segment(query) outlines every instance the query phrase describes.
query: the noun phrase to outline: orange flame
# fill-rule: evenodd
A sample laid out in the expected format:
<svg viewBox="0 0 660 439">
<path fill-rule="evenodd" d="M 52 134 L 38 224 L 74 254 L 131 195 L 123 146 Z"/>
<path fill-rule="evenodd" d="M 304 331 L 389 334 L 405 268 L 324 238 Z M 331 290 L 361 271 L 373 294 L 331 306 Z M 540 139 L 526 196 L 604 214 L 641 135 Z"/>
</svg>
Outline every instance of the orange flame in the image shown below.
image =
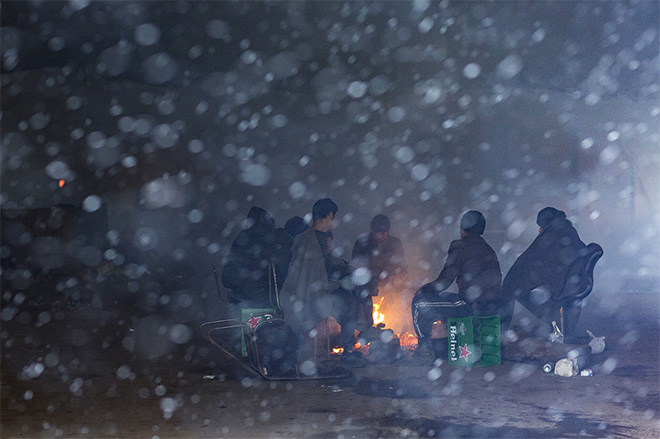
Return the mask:
<svg viewBox="0 0 660 439">
<path fill-rule="evenodd" d="M 381 299 L 379 303 L 373 305 L 373 315 L 374 325 L 377 325 L 384 322 L 385 316 L 383 313 L 379 312 L 379 310 L 383 302 L 384 298 L 385 297 L 381 297 Z"/>
<path fill-rule="evenodd" d="M 409 332 L 405 332 L 400 334 L 395 334 L 395 336 L 399 338 L 401 346 L 406 346 L 417 345 L 418 341 L 417 336 Z M 385 322 L 385 314 L 379 311 L 383 303 L 384 297 L 381 297 L 380 302 L 374 305 L 373 316 L 374 322 L 374 326 Z"/>
<path fill-rule="evenodd" d="M 62 188 L 64 185 L 65 184 L 65 180 L 61 179 L 58 182 L 60 188 Z"/>
<path fill-rule="evenodd" d="M 396 337 L 399 338 L 401 346 L 414 346 L 418 344 L 418 339 L 416 335 L 412 333 L 408 332 L 404 332 L 400 334 L 395 334 Z M 385 314 L 382 312 L 380 312 L 381 305 L 383 304 L 384 298 L 382 296 L 379 302 L 373 304 L 373 318 L 375 326 L 381 323 L 385 323 Z M 341 347 L 336 347 L 332 349 L 332 354 L 340 354 L 344 352 L 344 349 Z M 354 350 L 358 350 L 364 348 L 360 343 L 356 343 L 353 347 Z"/>
</svg>

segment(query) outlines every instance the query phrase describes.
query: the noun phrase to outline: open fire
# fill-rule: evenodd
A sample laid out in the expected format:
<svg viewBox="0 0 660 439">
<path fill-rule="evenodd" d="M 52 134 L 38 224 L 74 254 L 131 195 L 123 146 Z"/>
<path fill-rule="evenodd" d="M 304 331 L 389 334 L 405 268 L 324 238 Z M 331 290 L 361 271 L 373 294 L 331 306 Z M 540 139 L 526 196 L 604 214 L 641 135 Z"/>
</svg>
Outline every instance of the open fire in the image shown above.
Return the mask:
<svg viewBox="0 0 660 439">
<path fill-rule="evenodd" d="M 373 304 L 373 314 L 374 326 L 381 324 L 386 327 L 386 317 L 385 313 L 381 312 L 381 306 L 383 305 L 384 297 L 381 297 L 379 302 Z M 401 346 L 412 346 L 417 345 L 418 341 L 417 336 L 409 332 L 402 332 L 404 333 L 394 335 L 399 338 Z M 339 354 L 343 353 L 344 349 L 340 347 L 336 347 L 332 349 L 332 354 Z M 356 343 L 353 348 L 357 350 L 364 347 L 359 343 Z"/>
<path fill-rule="evenodd" d="M 384 313 L 380 311 L 385 297 L 381 297 L 379 302 L 374 304 L 373 317 L 375 326 L 381 324 L 385 324 L 386 317 Z M 413 334 L 409 332 L 405 332 L 398 334 L 394 335 L 399 338 L 401 346 L 405 346 L 416 345 L 418 342 L 417 337 Z"/>
</svg>

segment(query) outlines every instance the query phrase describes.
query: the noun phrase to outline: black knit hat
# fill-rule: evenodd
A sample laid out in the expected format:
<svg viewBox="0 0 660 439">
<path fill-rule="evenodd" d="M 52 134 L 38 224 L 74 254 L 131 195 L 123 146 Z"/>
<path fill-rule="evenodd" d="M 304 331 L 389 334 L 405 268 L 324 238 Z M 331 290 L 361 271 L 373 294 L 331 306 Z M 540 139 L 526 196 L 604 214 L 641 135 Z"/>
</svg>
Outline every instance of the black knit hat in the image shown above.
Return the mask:
<svg viewBox="0 0 660 439">
<path fill-rule="evenodd" d="M 294 216 L 288 220 L 285 224 L 284 229 L 290 236 L 294 237 L 303 232 L 308 228 L 308 226 L 304 219 L 298 216 Z"/>
<path fill-rule="evenodd" d="M 376 233 L 383 232 L 389 232 L 391 225 L 389 218 L 385 215 L 379 214 L 374 217 L 370 223 L 370 227 L 371 231 Z"/>
<path fill-rule="evenodd" d="M 470 234 L 482 235 L 484 233 L 486 222 L 485 217 L 479 212 L 475 210 L 472 210 L 465 213 L 462 217 L 460 223 L 460 228 L 466 232 Z"/>
<path fill-rule="evenodd" d="M 556 218 L 556 215 L 562 212 L 552 207 L 546 207 L 538 213 L 536 222 L 541 228 L 545 228 L 550 222 Z"/>
</svg>

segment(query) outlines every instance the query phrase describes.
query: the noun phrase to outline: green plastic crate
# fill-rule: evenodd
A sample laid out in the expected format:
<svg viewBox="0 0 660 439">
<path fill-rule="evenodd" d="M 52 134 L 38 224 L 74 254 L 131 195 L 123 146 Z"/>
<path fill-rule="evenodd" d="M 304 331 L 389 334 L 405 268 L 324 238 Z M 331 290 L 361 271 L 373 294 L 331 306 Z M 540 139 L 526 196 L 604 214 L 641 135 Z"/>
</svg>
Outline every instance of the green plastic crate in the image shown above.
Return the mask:
<svg viewBox="0 0 660 439">
<path fill-rule="evenodd" d="M 273 318 L 276 314 L 276 310 L 271 308 L 247 308 L 241 310 L 241 322 L 253 328 L 264 319 L 268 319 Z M 247 347 L 245 338 L 241 333 L 241 337 L 242 343 L 241 352 L 243 357 L 247 357 Z"/>
<path fill-rule="evenodd" d="M 501 364 L 500 315 L 492 316 L 475 316 L 459 318 L 448 318 L 447 322 L 448 338 L 448 364 L 455 366 L 470 367 L 474 366 L 485 367 Z"/>
</svg>

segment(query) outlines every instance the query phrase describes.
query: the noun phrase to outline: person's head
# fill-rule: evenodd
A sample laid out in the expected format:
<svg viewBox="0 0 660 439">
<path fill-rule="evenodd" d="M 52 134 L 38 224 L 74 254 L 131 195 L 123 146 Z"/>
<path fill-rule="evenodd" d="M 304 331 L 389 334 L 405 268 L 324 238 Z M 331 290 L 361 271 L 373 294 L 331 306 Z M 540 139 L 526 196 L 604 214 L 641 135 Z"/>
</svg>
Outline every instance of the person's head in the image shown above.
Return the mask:
<svg viewBox="0 0 660 439">
<path fill-rule="evenodd" d="M 312 209 L 312 213 L 314 228 L 321 231 L 329 231 L 333 229 L 335 216 L 338 210 L 338 206 L 329 198 L 324 198 L 315 202 Z"/>
<path fill-rule="evenodd" d="M 269 212 L 262 208 L 257 206 L 253 206 L 249 211 L 246 219 L 245 228 L 250 229 L 257 231 L 264 232 L 268 232 L 274 230 L 274 224 L 275 224 L 273 216 Z"/>
<path fill-rule="evenodd" d="M 308 226 L 304 219 L 298 216 L 294 216 L 288 220 L 285 224 L 284 229 L 292 238 L 303 232 L 308 228 Z"/>
<path fill-rule="evenodd" d="M 380 214 L 375 216 L 372 220 L 370 224 L 370 229 L 373 237 L 377 243 L 381 244 L 387 241 L 391 225 L 389 218 L 384 215 Z"/>
<path fill-rule="evenodd" d="M 462 217 L 460 221 L 461 236 L 463 237 L 471 234 L 479 236 L 483 234 L 485 229 L 486 223 L 485 217 L 480 212 L 475 210 L 472 210 L 465 213 Z"/>
<path fill-rule="evenodd" d="M 536 223 L 540 226 L 539 233 L 544 229 L 562 212 L 552 207 L 546 207 L 538 212 Z"/>
</svg>

